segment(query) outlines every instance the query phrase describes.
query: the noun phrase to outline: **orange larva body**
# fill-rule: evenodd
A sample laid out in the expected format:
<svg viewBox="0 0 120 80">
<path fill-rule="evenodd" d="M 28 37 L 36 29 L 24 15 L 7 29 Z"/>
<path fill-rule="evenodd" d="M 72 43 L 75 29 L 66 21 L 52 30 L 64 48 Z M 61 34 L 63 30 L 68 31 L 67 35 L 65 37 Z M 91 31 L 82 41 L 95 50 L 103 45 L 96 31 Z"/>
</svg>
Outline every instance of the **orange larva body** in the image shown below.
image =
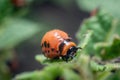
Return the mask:
<svg viewBox="0 0 120 80">
<path fill-rule="evenodd" d="M 67 61 L 70 56 L 71 54 L 73 58 L 74 53 L 76 53 L 77 47 L 76 49 L 76 44 L 75 43 L 71 41 L 71 37 L 69 37 L 69 35 L 63 31 L 56 29 L 53 30 L 49 31 L 43 36 L 41 43 L 42 51 L 45 56 L 52 59 L 54 58 L 58 58 L 61 57 L 65 59 Z M 72 49 L 73 51 L 71 51 Z M 70 53 L 72 52 L 72 54 Z"/>
</svg>

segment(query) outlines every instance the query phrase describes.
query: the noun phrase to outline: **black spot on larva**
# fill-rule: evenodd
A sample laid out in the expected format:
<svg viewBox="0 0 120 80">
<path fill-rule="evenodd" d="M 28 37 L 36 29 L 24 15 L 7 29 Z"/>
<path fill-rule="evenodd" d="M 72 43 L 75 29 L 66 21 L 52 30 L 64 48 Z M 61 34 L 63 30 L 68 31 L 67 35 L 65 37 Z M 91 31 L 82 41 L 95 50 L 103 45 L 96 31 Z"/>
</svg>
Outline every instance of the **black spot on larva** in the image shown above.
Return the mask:
<svg viewBox="0 0 120 80">
<path fill-rule="evenodd" d="M 46 48 L 47 46 L 47 42 L 45 40 L 44 45 Z"/>
<path fill-rule="evenodd" d="M 70 42 L 72 40 L 69 38 L 64 40 L 68 41 L 66 42 Z"/>
<path fill-rule="evenodd" d="M 47 42 L 47 48 L 51 47 L 50 46 L 49 42 L 48 44 Z"/>
<path fill-rule="evenodd" d="M 56 53 L 59 53 L 59 51 L 56 51 Z"/>
<path fill-rule="evenodd" d="M 51 51 L 48 50 L 47 52 L 49 53 Z"/>
<path fill-rule="evenodd" d="M 61 54 L 65 45 L 65 43 L 63 42 L 59 45 L 59 50 Z"/>
<path fill-rule="evenodd" d="M 55 49 L 53 48 L 51 48 L 52 53 Z"/>
</svg>

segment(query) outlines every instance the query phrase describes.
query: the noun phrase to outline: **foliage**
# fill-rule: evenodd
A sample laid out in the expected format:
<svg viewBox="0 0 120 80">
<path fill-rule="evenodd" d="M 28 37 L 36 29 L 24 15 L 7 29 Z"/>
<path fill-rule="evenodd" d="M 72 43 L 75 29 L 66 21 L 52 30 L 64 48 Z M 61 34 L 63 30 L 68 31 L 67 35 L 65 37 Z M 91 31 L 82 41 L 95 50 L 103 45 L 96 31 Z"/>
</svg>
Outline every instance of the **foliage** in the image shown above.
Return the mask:
<svg viewBox="0 0 120 80">
<path fill-rule="evenodd" d="M 104 0 L 98 0 L 100 1 L 96 0 L 90 0 L 92 1 L 86 0 L 76 0 L 77 3 L 80 8 L 86 11 L 90 11 L 96 8 L 100 8 L 106 10 L 111 14 L 117 18 L 120 18 L 120 13 L 119 9 L 120 5 L 118 4 L 120 4 L 120 0 L 108 0 L 110 1 Z"/>
<path fill-rule="evenodd" d="M 98 54 L 98 55 L 102 55 L 102 56 L 107 58 L 111 56 L 112 58 L 115 57 L 119 55 L 119 51 L 118 50 L 119 50 L 119 39 L 117 40 L 115 39 L 115 36 L 117 36 L 118 35 L 119 36 L 120 34 L 118 30 L 119 29 L 119 26 L 118 23 L 120 22 L 116 19 L 113 18 L 111 15 L 110 15 L 103 10 L 100 11 L 98 10 L 98 13 L 96 14 L 96 16 L 94 16 L 89 19 L 85 20 L 84 23 L 82 24 L 82 27 L 80 29 L 81 32 L 77 34 L 77 37 L 79 41 L 81 38 L 80 36 L 82 36 L 82 35 L 87 29 L 93 30 L 93 35 L 92 36 L 88 46 L 87 46 L 85 51 L 86 51 L 86 53 L 91 54 L 92 53 L 92 54 Z M 101 50 L 103 46 L 105 50 L 104 51 L 106 51 L 107 50 L 107 53 L 99 52 L 104 50 Z M 118 51 L 116 54 L 116 55 L 114 54 L 114 56 L 112 55 L 113 54 L 113 51 Z M 108 50 L 108 48 L 107 48 L 109 46 L 109 50 Z M 115 48 L 115 49 L 117 49 L 117 50 L 113 50 Z M 113 51 L 109 51 L 109 50 L 113 50 Z M 112 46 L 114 46 L 114 48 Z M 118 48 L 116 48 L 116 47 L 118 47 Z M 109 56 L 107 54 L 109 54 Z M 117 46 L 115 47 L 115 46 Z M 105 47 L 107 47 L 105 48 Z M 116 40 L 116 41 L 115 41 Z M 115 42 L 114 41 L 115 41 Z M 117 41 L 117 42 L 116 42 Z M 115 44 L 114 43 L 115 43 Z M 111 48 L 110 48 L 111 47 Z"/>
<path fill-rule="evenodd" d="M 0 71 L 1 73 L 0 72 L 1 76 L 3 73 L 8 73 L 6 74 L 10 73 L 9 70 L 8 66 L 6 65 L 6 61 L 9 60 L 10 60 L 14 57 L 13 54 L 14 53 L 13 50 L 16 45 L 25 40 L 29 38 L 35 34 L 35 33 L 39 32 L 39 28 L 38 25 L 33 22 L 31 22 L 27 20 L 21 19 L 12 18 L 8 18 L 3 22 L 5 23 L 1 24 L 0 33 L 0 45 L 1 43 L 0 48 L 0 58 L 1 56 L 0 62 L 1 70 L 2 70 L 4 71 Z M 5 80 L 4 78 L 0 78 L 0 79 L 4 79 Z M 2 67 L 3 66 L 5 67 Z"/>
<path fill-rule="evenodd" d="M 23 16 L 27 13 L 29 6 L 32 1 L 33 0 L 20 0 L 22 1 L 16 0 L 0 0 L 0 24 L 2 20 L 3 22 L 4 18 L 5 18 L 9 16 L 18 16 L 16 17 L 20 16 Z M 20 6 L 19 5 L 21 4 L 24 4 Z M 24 3 L 24 1 L 25 1 L 25 2 Z M 22 3 L 20 3 L 20 2 L 21 2 Z"/>
<path fill-rule="evenodd" d="M 102 10 L 98 10 L 100 11 L 97 11 L 96 15 L 93 16 L 85 20 L 81 26 L 77 33 L 77 38 L 79 42 L 78 46 L 80 46 L 84 49 L 77 51 L 77 55 L 72 61 L 66 62 L 62 61 L 61 59 L 57 60 L 53 60 L 47 59 L 43 56 L 41 55 L 36 55 L 35 59 L 41 63 L 41 64 L 45 65 L 44 69 L 43 69 L 40 71 L 36 71 L 28 73 L 19 74 L 13 79 L 16 80 L 36 80 L 37 77 L 37 80 L 44 80 L 42 79 L 51 80 L 75 80 L 88 80 L 89 77 L 89 80 L 107 80 L 110 76 L 112 73 L 110 72 L 118 70 L 120 68 L 119 59 L 118 57 L 120 52 L 120 46 L 119 41 L 120 43 L 119 30 L 118 32 L 119 27 L 118 23 L 119 21 L 117 20 L 106 12 L 107 11 Z M 112 75 L 115 76 L 119 79 L 119 76 L 117 75 Z M 102 60 L 106 60 L 107 61 L 102 61 Z M 104 53 L 103 55 L 103 51 L 104 49 Z M 114 36 L 118 35 L 117 36 L 117 37 Z M 115 56 L 112 56 L 113 55 Z M 118 72 L 119 74 L 119 71 Z"/>
<path fill-rule="evenodd" d="M 0 0 L 0 80 L 10 80 L 12 76 L 9 66 L 8 67 L 7 62 L 12 60 L 16 56 L 14 56 L 15 54 L 14 47 L 20 43 L 21 42 L 31 37 L 36 34 L 36 33 L 40 31 L 39 25 L 37 23 L 30 21 L 26 19 L 23 19 L 22 16 L 26 15 L 27 10 L 28 12 L 28 7 L 32 0 L 28 0 L 24 1 L 27 3 L 22 3 L 26 5 L 24 5 L 18 6 L 18 3 L 14 1 L 18 1 L 16 0 Z"/>
<path fill-rule="evenodd" d="M 111 0 L 108 2 L 109 1 L 98 0 L 100 1 L 92 0 L 93 1 L 85 0 L 75 0 L 80 8 L 86 11 L 90 11 L 94 9 L 96 9 L 96 11 L 93 16 L 89 18 L 84 20 L 78 31 L 76 35 L 77 38 L 79 43 L 76 45 L 82 47 L 82 49 L 77 51 L 77 55 L 73 60 L 68 62 L 64 62 L 62 59 L 56 60 L 47 59 L 42 55 L 36 55 L 35 58 L 39 63 L 45 66 L 42 70 L 37 70 L 30 72 L 25 72 L 17 75 L 12 79 L 15 80 L 89 80 L 115 80 L 119 80 L 120 70 L 119 72 L 120 66 L 120 57 L 119 59 L 120 53 L 120 24 L 119 17 L 120 19 L 119 5 L 120 1 L 119 0 L 115 1 Z M 39 25 L 39 24 L 23 18 L 22 16 L 25 16 L 28 11 L 30 3 L 33 1 L 31 0 L 22 0 L 26 2 L 19 3 L 18 4 L 19 0 L 0 0 L 0 80 L 10 80 L 12 75 L 11 75 L 9 67 L 6 64 L 6 62 L 14 58 L 14 47 L 20 43 L 21 42 L 29 38 L 38 32 L 40 32 L 40 28 L 43 29 L 43 27 Z M 65 9 L 71 9 L 71 5 L 72 6 L 74 1 L 65 0 L 57 0 L 59 1 L 53 0 L 49 1 L 47 0 L 49 2 L 50 2 Z M 46 0 L 39 0 L 40 4 L 44 3 Z"/>
</svg>

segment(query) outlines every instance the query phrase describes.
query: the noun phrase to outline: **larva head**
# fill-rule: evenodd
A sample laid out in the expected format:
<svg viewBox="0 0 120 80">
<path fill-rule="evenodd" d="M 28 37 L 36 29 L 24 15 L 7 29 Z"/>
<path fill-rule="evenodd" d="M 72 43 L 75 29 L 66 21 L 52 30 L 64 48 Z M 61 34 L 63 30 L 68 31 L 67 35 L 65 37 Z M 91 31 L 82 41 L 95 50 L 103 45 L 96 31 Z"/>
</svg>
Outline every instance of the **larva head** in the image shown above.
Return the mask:
<svg viewBox="0 0 120 80">
<path fill-rule="evenodd" d="M 71 47 L 67 50 L 67 52 L 65 56 L 62 56 L 62 59 L 66 61 L 69 61 L 73 59 L 76 55 L 77 50 L 82 48 L 78 48 L 75 46 L 73 46 Z"/>
</svg>

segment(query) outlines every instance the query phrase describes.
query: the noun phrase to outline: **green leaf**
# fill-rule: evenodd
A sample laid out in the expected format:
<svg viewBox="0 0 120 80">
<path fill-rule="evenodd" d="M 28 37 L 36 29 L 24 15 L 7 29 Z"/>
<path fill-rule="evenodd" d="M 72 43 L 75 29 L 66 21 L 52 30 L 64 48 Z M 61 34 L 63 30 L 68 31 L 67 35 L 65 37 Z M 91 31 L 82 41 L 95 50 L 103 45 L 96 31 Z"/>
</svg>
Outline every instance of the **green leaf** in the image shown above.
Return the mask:
<svg viewBox="0 0 120 80">
<path fill-rule="evenodd" d="M 24 20 L 25 19 L 20 19 L 12 18 L 14 19 L 10 18 L 7 18 L 4 23 L 3 23 L 1 28 L 0 31 L 0 49 L 9 48 L 13 47 L 19 43 L 29 38 L 35 34 L 35 33 L 39 31 L 38 25 L 37 24 L 30 21 Z"/>
<path fill-rule="evenodd" d="M 76 0 L 79 7 L 83 9 L 83 10 L 90 11 L 96 8 L 100 8 L 108 11 L 108 13 L 109 13 L 116 17 L 116 18 L 120 18 L 120 13 L 119 9 L 120 5 L 120 0 L 108 0 L 110 1 L 106 0 Z"/>
<path fill-rule="evenodd" d="M 12 7 L 11 2 L 10 0 L 0 0 L 0 21 L 6 16 L 10 15 L 12 11 Z"/>
<path fill-rule="evenodd" d="M 90 44 L 86 46 L 84 51 L 89 54 L 94 53 L 94 54 L 97 53 L 94 47 L 94 45 L 98 42 L 107 41 L 105 40 L 110 40 L 110 41 L 112 40 L 111 37 L 115 31 L 116 27 L 115 29 L 111 28 L 114 27 L 112 23 L 113 23 L 113 19 L 114 20 L 112 16 L 107 13 L 107 12 L 103 10 L 99 10 L 96 15 L 89 18 L 84 21 L 80 27 L 79 32 L 78 30 L 77 35 L 78 41 L 81 41 L 82 37 L 86 32 L 87 30 L 91 30 L 92 31 L 92 35 L 91 38 L 88 43 Z"/>
<path fill-rule="evenodd" d="M 115 36 L 112 42 L 113 43 L 106 43 L 108 42 L 104 43 L 106 42 L 100 43 L 98 43 L 94 46 L 98 49 L 99 49 L 100 52 L 101 50 L 100 54 L 101 52 L 102 59 L 108 59 L 106 60 L 111 59 L 118 57 L 119 55 L 120 57 L 120 37 L 119 36 Z"/>
<path fill-rule="evenodd" d="M 115 72 L 114 75 L 108 77 L 106 80 L 120 80 L 120 76 L 118 75 L 120 75 L 120 71 L 119 70 Z"/>
<path fill-rule="evenodd" d="M 60 77 L 62 72 L 63 72 L 63 68 L 62 68 L 57 65 L 58 66 L 55 65 L 53 66 L 46 67 L 41 71 L 28 72 L 17 75 L 14 79 L 15 80 L 54 80 L 58 78 L 56 77 Z"/>
<path fill-rule="evenodd" d="M 73 70 L 69 68 L 58 64 L 54 64 L 54 66 L 52 65 L 47 66 L 41 71 L 36 71 L 23 73 L 16 76 L 13 80 L 56 80 L 60 79 L 61 80 L 61 79 L 66 80 L 75 80 L 73 79 L 77 80 L 81 80 L 79 75 L 73 71 Z"/>
<path fill-rule="evenodd" d="M 68 67 L 68 69 L 64 69 L 64 70 L 63 74 L 62 74 L 65 80 L 82 80 L 79 75 L 72 70 L 71 71 Z"/>
</svg>

